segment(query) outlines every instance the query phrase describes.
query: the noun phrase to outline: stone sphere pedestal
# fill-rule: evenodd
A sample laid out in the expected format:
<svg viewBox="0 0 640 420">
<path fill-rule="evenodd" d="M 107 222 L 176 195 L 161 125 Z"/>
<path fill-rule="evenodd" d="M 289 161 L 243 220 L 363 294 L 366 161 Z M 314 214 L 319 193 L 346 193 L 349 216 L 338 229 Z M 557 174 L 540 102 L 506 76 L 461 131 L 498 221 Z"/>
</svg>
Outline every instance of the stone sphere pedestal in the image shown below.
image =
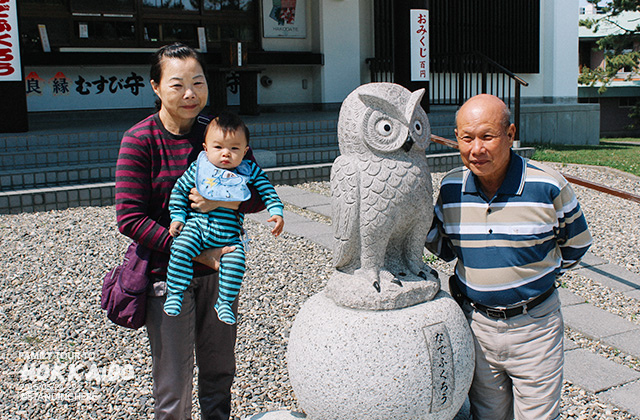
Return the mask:
<svg viewBox="0 0 640 420">
<path fill-rule="evenodd" d="M 323 291 L 310 298 L 304 305 L 294 321 L 288 347 L 288 370 L 295 396 L 310 420 L 377 420 L 453 419 L 463 404 L 472 380 L 474 367 L 474 349 L 471 332 L 464 314 L 457 304 L 447 293 L 440 291 L 432 300 L 412 306 L 393 310 L 367 310 L 347 308 L 338 305 Z"/>
</svg>

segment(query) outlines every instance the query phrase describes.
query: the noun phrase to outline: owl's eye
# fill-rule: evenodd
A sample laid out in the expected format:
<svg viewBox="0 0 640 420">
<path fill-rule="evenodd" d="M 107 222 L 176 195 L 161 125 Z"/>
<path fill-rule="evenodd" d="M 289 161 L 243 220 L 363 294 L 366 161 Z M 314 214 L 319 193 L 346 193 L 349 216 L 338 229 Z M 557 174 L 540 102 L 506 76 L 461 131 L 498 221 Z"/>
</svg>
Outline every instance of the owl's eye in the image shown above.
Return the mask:
<svg viewBox="0 0 640 420">
<path fill-rule="evenodd" d="M 391 121 L 385 120 L 384 119 L 379 121 L 376 124 L 376 129 L 379 134 L 383 136 L 389 136 L 393 131 L 393 125 Z"/>
<path fill-rule="evenodd" d="M 422 135 L 423 127 L 421 122 L 417 120 L 414 123 L 414 129 L 418 135 Z"/>
</svg>

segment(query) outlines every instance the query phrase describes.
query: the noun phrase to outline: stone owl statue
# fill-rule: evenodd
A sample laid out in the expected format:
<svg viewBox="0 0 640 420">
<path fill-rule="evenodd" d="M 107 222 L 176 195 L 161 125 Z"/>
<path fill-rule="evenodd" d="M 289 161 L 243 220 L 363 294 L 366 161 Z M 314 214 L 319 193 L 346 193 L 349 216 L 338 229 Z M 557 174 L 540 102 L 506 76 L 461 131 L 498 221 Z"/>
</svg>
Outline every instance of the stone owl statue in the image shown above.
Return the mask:
<svg viewBox="0 0 640 420">
<path fill-rule="evenodd" d="M 439 291 L 439 282 L 432 269 L 423 262 L 424 243 L 432 220 L 433 205 L 431 175 L 424 152 L 430 141 L 430 125 L 426 114 L 420 105 L 425 89 L 412 92 L 399 85 L 390 83 L 369 83 L 361 86 L 348 95 L 341 107 L 338 124 L 338 138 L 341 155 L 333 163 L 331 174 L 332 214 L 335 241 L 334 250 L 334 264 L 336 272 L 329 281 L 327 292 L 332 299 L 343 306 L 368 309 L 396 309 L 429 300 Z"/>
</svg>

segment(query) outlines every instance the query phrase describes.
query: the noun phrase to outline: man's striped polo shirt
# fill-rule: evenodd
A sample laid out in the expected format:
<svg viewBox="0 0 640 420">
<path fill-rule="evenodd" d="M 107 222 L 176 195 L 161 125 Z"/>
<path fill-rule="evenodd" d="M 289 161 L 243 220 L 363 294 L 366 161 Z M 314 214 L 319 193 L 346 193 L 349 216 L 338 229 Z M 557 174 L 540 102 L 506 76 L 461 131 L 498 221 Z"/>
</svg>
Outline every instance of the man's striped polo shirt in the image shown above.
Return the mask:
<svg viewBox="0 0 640 420">
<path fill-rule="evenodd" d="M 558 172 L 537 162 L 529 161 L 511 152 L 510 163 L 505 180 L 494 197 L 489 199 L 482 193 L 478 178 L 467 168 L 457 168 L 443 178 L 432 227 L 427 239 L 427 248 L 448 262 L 458 257 L 455 270 L 461 291 L 471 300 L 492 307 L 504 307 L 534 298 L 552 287 L 558 274 L 577 263 L 587 251 L 592 241 L 584 216 L 572 188 Z"/>
</svg>

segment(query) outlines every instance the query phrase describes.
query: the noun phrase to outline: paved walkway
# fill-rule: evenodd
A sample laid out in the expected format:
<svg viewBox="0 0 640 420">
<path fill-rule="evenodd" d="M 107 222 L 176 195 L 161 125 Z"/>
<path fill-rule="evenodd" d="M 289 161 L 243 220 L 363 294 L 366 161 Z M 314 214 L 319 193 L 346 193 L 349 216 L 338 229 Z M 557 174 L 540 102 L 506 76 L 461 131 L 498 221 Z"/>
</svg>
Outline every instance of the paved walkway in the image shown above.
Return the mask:
<svg viewBox="0 0 640 420">
<path fill-rule="evenodd" d="M 565 339 L 565 379 L 640 418 L 640 372 L 614 362 L 588 350 L 580 348 L 575 342 Z M 565 324 L 573 330 L 580 332 L 588 337 L 614 347 L 627 354 L 640 359 L 640 326 L 588 303 L 585 299 L 565 289 L 559 288 Z M 589 253 L 575 271 L 584 276 L 635 299 L 640 299 L 640 276 L 618 266 L 608 263 Z M 313 221 L 296 213 L 285 212 L 285 231 L 308 239 L 328 249 L 332 248 L 333 233 L 331 225 Z M 278 194 L 284 202 L 331 218 L 330 197 L 289 186 L 277 187 Z M 255 215 L 248 215 L 253 220 L 264 223 L 268 217 L 265 212 Z M 464 406 L 456 420 L 468 418 L 468 406 Z"/>
</svg>

